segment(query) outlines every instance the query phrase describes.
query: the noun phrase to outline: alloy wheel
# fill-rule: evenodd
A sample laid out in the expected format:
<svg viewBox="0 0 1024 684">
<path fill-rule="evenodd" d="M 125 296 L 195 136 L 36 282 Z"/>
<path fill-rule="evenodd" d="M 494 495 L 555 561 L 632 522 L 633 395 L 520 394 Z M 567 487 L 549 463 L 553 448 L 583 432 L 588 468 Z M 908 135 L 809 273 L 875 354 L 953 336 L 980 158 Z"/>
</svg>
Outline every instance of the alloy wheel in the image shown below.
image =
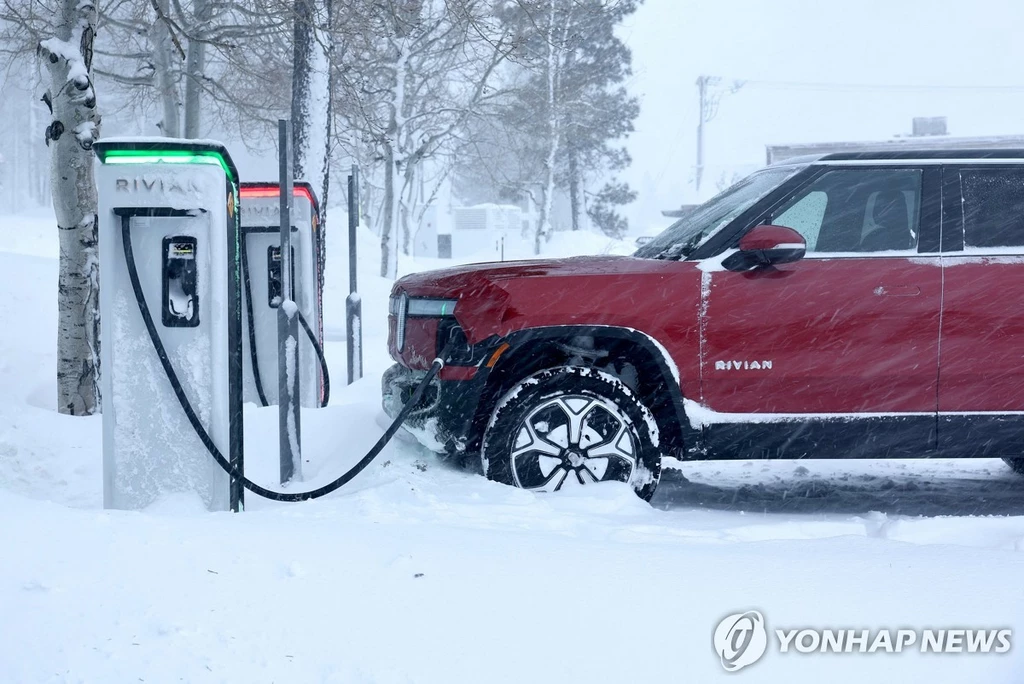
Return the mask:
<svg viewBox="0 0 1024 684">
<path fill-rule="evenodd" d="M 532 410 L 517 428 L 511 456 L 512 474 L 518 487 L 538 491 L 556 491 L 601 481 L 629 481 L 636 467 L 636 440 L 630 423 L 614 403 L 593 397 L 567 394 L 550 399 Z"/>
</svg>

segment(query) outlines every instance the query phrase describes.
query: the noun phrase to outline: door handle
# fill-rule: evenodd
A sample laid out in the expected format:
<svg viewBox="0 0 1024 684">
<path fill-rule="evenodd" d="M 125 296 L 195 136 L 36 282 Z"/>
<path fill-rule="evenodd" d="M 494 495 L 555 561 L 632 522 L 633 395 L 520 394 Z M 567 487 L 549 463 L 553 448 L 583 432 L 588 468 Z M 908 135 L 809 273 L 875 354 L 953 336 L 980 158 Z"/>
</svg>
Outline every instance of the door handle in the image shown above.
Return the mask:
<svg viewBox="0 0 1024 684">
<path fill-rule="evenodd" d="M 888 296 L 907 297 L 920 295 L 921 291 L 918 286 L 910 285 L 880 285 L 873 290 L 874 294 L 878 296 Z"/>
</svg>

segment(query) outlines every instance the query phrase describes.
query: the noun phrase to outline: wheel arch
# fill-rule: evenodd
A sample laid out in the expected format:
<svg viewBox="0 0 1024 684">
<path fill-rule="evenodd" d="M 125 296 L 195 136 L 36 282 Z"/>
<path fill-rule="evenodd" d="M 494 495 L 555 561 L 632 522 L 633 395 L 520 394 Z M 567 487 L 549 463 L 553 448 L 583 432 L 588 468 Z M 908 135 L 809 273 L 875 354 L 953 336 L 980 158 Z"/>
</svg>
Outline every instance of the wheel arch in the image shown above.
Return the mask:
<svg viewBox="0 0 1024 684">
<path fill-rule="evenodd" d="M 631 329 L 612 326 L 573 325 L 529 328 L 513 332 L 496 341 L 491 348 L 498 349 L 507 344 L 505 352 L 489 358 L 493 361 L 472 422 L 470 449 L 477 452 L 489 419 L 499 399 L 520 380 L 542 370 L 562 365 L 581 365 L 598 368 L 611 372 L 633 390 L 654 415 L 660 431 L 662 454 L 681 456 L 686 446 L 696 444 L 697 433 L 686 418 L 679 379 L 672 361 L 664 347 L 647 334 Z"/>
</svg>

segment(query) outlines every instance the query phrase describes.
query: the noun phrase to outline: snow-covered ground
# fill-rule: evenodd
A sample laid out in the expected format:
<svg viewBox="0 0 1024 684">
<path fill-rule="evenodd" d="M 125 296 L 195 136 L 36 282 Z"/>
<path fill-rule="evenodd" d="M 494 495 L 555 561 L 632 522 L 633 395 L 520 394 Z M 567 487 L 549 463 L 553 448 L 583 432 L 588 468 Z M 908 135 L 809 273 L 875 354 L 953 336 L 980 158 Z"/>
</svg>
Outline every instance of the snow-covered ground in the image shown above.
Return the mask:
<svg viewBox="0 0 1024 684">
<path fill-rule="evenodd" d="M 1024 629 L 1024 483 L 999 461 L 823 461 L 672 464 L 651 506 L 640 501 L 624 486 L 599 486 L 551 497 L 519 491 L 449 467 L 413 443 L 397 440 L 352 484 L 327 498 L 303 504 L 271 504 L 249 496 L 245 514 L 209 514 L 192 495 L 170 495 L 143 513 L 101 510 L 100 418 L 68 418 L 54 413 L 56 236 L 47 215 L 0 217 L 0 657 L 1 682 L 626 682 L 706 682 L 728 677 L 751 682 L 1015 682 L 1024 670 L 1024 631 L 1015 634 L 1009 654 L 781 654 L 770 648 L 764 660 L 734 675 L 725 673 L 712 646 L 712 631 L 724 616 L 754 608 L 763 612 L 769 627 Z M 361 457 L 380 435 L 379 376 L 386 366 L 385 311 L 390 283 L 372 275 L 379 256 L 371 235 L 361 236 L 366 379 L 344 386 L 345 235 L 339 215 L 331 217 L 326 323 L 329 366 L 335 370 L 331 407 L 302 415 L 306 487 L 329 481 Z M 247 472 L 254 480 L 275 483 L 276 408 L 246 411 Z M 555 254 L 629 250 L 596 235 L 550 245 Z M 400 272 L 440 266 L 444 261 L 403 261 Z"/>
</svg>

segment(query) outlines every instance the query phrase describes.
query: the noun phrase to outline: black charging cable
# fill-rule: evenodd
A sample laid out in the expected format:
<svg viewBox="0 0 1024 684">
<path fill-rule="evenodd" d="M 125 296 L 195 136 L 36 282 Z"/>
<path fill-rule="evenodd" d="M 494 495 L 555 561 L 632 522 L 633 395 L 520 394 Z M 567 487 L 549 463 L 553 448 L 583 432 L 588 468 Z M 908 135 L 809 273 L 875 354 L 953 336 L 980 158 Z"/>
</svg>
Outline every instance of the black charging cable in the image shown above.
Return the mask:
<svg viewBox="0 0 1024 684">
<path fill-rule="evenodd" d="M 299 502 L 322 497 L 340 488 L 352 480 L 376 458 L 397 432 L 408 415 L 420 402 L 426 389 L 443 367 L 450 347 L 446 347 L 434 361 L 424 377 L 415 389 L 411 398 L 403 407 L 393 422 L 366 455 L 348 471 L 333 481 L 313 490 L 304 492 L 281 492 L 267 489 L 249 480 L 224 457 L 202 424 L 186 395 L 159 335 L 144 295 L 134 258 L 132 244 L 130 222 L 126 220 L 122 222 L 122 237 L 125 258 L 132 287 L 144 322 L 158 357 L 177 399 L 193 429 L 215 461 L 231 477 L 237 480 L 248 490 L 259 496 L 276 501 Z"/>
<path fill-rule="evenodd" d="M 246 305 L 248 335 L 253 378 L 258 397 L 262 406 L 266 407 L 270 405 L 266 397 L 258 362 L 257 345 L 253 309 L 247 242 L 244 237 L 241 248 L 241 262 Z M 310 341 L 318 360 L 323 378 L 323 395 L 320 406 L 327 406 L 330 396 L 330 378 L 325 356 L 322 346 L 308 323 L 300 311 L 297 311 L 298 320 Z"/>
</svg>

